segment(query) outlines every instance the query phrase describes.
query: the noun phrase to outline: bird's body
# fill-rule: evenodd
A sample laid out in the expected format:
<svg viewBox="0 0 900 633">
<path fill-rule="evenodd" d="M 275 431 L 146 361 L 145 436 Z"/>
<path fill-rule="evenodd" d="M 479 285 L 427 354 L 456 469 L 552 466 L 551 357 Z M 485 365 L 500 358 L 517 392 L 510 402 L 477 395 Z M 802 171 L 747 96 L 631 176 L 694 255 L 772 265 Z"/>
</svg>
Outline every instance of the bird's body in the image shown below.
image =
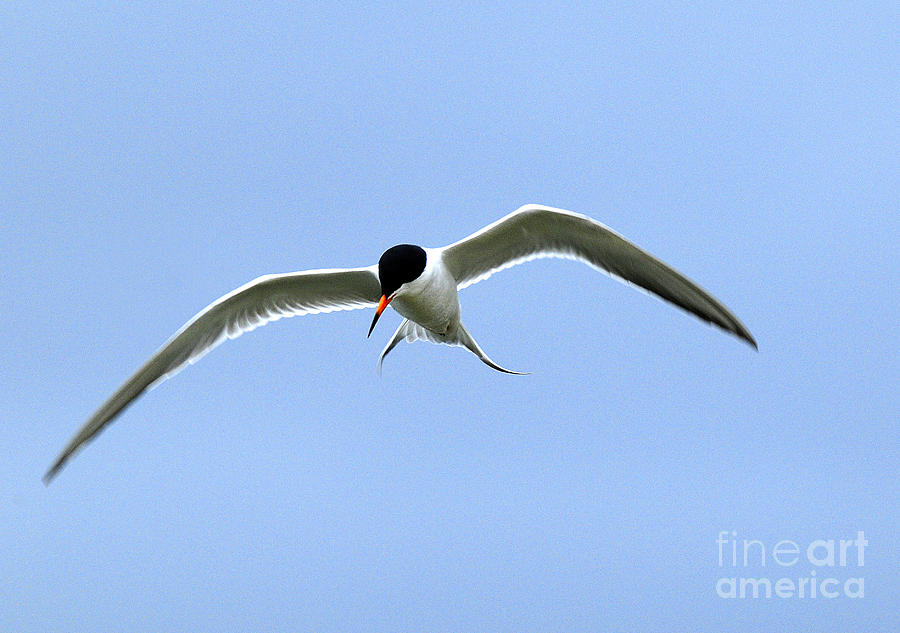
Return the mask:
<svg viewBox="0 0 900 633">
<path fill-rule="evenodd" d="M 424 249 L 426 253 L 426 266 L 421 275 L 407 284 L 407 290 L 395 298 L 391 303 L 394 310 L 407 319 L 416 323 L 438 336 L 452 336 L 456 331 L 460 322 L 460 308 L 456 281 L 448 269 L 443 263 L 440 249 Z"/>
<path fill-rule="evenodd" d="M 503 269 L 534 258 L 557 257 L 579 260 L 670 302 L 757 347 L 747 328 L 720 302 L 684 276 L 603 225 L 583 215 L 539 205 L 527 205 L 458 242 L 440 249 L 404 244 L 387 249 L 377 265 L 362 268 L 314 270 L 263 276 L 220 298 L 189 321 L 95 412 L 68 444 L 43 478 L 48 483 L 77 450 L 94 437 L 152 384 L 170 376 L 202 356 L 223 341 L 280 318 L 314 313 L 377 307 L 369 334 L 389 303 L 404 319 L 380 355 L 378 363 L 401 341 L 421 340 L 465 347 L 491 368 L 505 373 L 518 374 L 496 364 L 480 348 L 461 321 L 458 291 Z"/>
</svg>

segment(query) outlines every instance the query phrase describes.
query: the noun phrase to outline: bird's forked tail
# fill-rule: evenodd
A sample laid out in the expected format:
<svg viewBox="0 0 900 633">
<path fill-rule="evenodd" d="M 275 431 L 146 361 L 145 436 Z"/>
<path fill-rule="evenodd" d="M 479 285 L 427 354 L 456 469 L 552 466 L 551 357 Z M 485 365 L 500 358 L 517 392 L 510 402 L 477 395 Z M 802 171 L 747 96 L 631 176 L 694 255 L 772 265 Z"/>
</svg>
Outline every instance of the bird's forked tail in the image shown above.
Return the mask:
<svg viewBox="0 0 900 633">
<path fill-rule="evenodd" d="M 458 344 L 469 350 L 479 358 L 484 363 L 493 369 L 504 373 L 516 375 L 527 375 L 529 372 L 520 372 L 507 369 L 494 362 L 480 347 L 474 339 L 468 332 L 462 323 L 460 322 L 457 336 L 458 340 Z"/>
<path fill-rule="evenodd" d="M 434 343 L 465 347 L 491 368 L 500 372 L 516 375 L 527 375 L 529 372 L 519 372 L 507 369 L 497 364 L 489 357 L 484 352 L 460 322 L 455 335 L 447 336 L 439 335 L 408 319 L 404 319 L 381 354 L 378 361 L 378 370 L 380 374 L 383 359 L 400 341 L 406 339 L 407 343 L 419 340 L 424 340 Z"/>
</svg>

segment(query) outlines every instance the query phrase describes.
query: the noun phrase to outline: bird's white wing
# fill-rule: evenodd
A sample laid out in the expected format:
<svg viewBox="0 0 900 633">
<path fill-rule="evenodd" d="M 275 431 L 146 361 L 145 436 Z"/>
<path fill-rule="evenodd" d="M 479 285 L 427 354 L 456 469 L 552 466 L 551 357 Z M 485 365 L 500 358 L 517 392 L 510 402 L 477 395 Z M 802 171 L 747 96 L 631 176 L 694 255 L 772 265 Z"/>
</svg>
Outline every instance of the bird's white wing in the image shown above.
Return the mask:
<svg viewBox="0 0 900 633">
<path fill-rule="evenodd" d="M 45 484 L 51 480 L 73 454 L 107 425 L 132 402 L 154 383 L 174 374 L 188 363 L 193 363 L 227 338 L 235 338 L 271 321 L 298 315 L 373 307 L 377 304 L 381 291 L 376 265 L 368 268 L 317 270 L 263 276 L 233 291 L 214 302 L 190 320 L 168 341 L 100 407 L 71 440 L 44 476 Z"/>
<path fill-rule="evenodd" d="M 466 238 L 442 249 L 442 260 L 454 276 L 460 289 L 487 278 L 495 272 L 532 259 L 547 257 L 558 257 L 580 260 L 626 282 L 634 284 L 739 337 L 756 347 L 756 343 L 747 329 L 728 309 L 707 292 L 672 268 L 641 249 L 604 225 L 586 216 L 559 209 L 534 205 L 527 205 Z"/>
</svg>

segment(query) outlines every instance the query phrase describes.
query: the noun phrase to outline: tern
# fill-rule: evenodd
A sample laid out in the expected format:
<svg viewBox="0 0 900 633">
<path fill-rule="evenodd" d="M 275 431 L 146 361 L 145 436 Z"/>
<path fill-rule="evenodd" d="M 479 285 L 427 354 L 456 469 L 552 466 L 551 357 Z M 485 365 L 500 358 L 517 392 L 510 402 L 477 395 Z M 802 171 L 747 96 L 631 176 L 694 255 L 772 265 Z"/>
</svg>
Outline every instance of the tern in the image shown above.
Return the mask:
<svg viewBox="0 0 900 633">
<path fill-rule="evenodd" d="M 68 443 L 42 479 L 48 484 L 68 460 L 151 386 L 195 362 L 219 344 L 272 321 L 300 315 L 375 307 L 368 338 L 388 304 L 404 318 L 378 359 L 379 371 L 384 358 L 402 339 L 411 342 L 418 340 L 465 347 L 492 369 L 509 374 L 522 374 L 501 367 L 485 354 L 461 322 L 458 291 L 483 280 L 498 271 L 536 258 L 553 257 L 579 260 L 622 281 L 637 286 L 758 347 L 750 332 L 724 305 L 689 279 L 604 225 L 584 215 L 541 205 L 526 205 L 464 239 L 439 249 L 407 244 L 396 245 L 383 253 L 377 265 L 361 268 L 312 270 L 262 276 L 216 300 L 184 325 L 93 414 Z"/>
</svg>

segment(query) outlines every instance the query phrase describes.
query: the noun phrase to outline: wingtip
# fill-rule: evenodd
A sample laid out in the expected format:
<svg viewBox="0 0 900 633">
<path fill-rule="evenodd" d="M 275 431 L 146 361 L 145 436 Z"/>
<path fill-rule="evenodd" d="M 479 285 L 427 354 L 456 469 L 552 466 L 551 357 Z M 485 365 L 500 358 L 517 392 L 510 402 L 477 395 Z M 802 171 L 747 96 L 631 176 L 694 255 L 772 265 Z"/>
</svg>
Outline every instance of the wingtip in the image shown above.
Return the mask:
<svg viewBox="0 0 900 633">
<path fill-rule="evenodd" d="M 751 346 L 752 346 L 755 351 L 759 351 L 758 345 L 755 339 L 746 329 L 742 329 L 741 331 L 737 333 L 739 337 Z"/>
<path fill-rule="evenodd" d="M 52 466 L 42 477 L 42 481 L 45 486 L 49 486 L 52 481 L 58 472 L 58 468 Z"/>
<path fill-rule="evenodd" d="M 49 486 L 52 481 L 63 467 L 68 459 L 69 455 L 65 454 L 56 460 L 42 477 L 42 481 L 45 486 Z"/>
<path fill-rule="evenodd" d="M 750 332 L 737 318 L 732 315 L 728 315 L 731 316 L 730 323 L 719 326 L 728 333 L 743 341 L 753 348 L 757 352 L 759 351 L 757 342 Z"/>
</svg>

